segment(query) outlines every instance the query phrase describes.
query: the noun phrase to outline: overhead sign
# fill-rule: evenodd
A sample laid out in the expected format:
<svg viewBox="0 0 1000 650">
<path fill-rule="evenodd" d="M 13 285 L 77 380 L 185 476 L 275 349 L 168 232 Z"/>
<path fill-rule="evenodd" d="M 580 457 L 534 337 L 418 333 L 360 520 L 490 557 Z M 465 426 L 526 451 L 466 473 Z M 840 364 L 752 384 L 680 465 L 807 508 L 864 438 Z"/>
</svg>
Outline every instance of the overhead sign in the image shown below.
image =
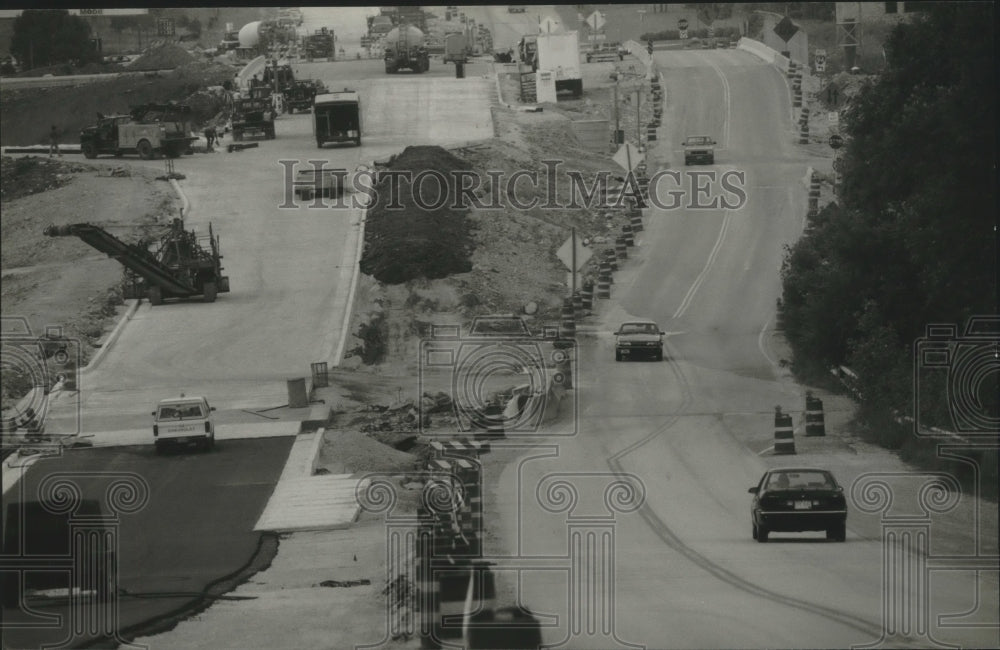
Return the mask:
<svg viewBox="0 0 1000 650">
<path fill-rule="evenodd" d="M 587 24 L 595 31 L 601 30 L 604 26 L 606 22 L 602 13 L 598 11 L 594 11 L 586 20 Z"/>
<path fill-rule="evenodd" d="M 592 250 L 588 247 L 584 246 L 580 237 L 572 237 L 571 235 L 557 251 L 557 256 L 570 271 L 580 271 L 592 255 Z M 573 242 L 574 238 L 576 243 L 575 268 L 573 268 Z"/>
<path fill-rule="evenodd" d="M 625 143 L 613 157 L 614 162 L 627 171 L 633 170 L 638 163 L 644 159 L 643 155 L 635 146 L 630 143 Z"/>
</svg>

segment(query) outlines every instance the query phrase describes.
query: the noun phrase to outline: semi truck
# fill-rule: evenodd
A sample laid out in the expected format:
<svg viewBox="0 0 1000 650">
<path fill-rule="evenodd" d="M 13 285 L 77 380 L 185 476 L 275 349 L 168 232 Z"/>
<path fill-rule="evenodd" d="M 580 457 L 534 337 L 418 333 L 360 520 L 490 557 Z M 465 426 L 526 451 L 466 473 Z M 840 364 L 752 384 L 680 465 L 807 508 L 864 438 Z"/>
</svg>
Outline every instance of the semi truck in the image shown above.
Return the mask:
<svg viewBox="0 0 1000 650">
<path fill-rule="evenodd" d="M 429 70 L 429 55 L 425 45 L 425 36 L 421 30 L 411 25 L 403 25 L 393 28 L 385 37 L 385 53 L 384 58 L 386 74 L 392 74 L 402 69 L 408 69 L 416 73 L 421 73 Z"/>
<path fill-rule="evenodd" d="M 543 33 L 538 35 L 536 39 L 537 54 L 534 69 L 554 72 L 555 77 L 556 92 L 569 91 L 576 98 L 582 97 L 583 88 L 578 36 L 576 31 L 559 33 Z"/>
<path fill-rule="evenodd" d="M 321 148 L 328 142 L 336 143 L 352 142 L 357 146 L 361 146 L 362 120 L 361 104 L 359 94 L 355 91 L 346 88 L 342 91 L 316 95 L 313 106 L 313 126 L 317 147 Z"/>
</svg>

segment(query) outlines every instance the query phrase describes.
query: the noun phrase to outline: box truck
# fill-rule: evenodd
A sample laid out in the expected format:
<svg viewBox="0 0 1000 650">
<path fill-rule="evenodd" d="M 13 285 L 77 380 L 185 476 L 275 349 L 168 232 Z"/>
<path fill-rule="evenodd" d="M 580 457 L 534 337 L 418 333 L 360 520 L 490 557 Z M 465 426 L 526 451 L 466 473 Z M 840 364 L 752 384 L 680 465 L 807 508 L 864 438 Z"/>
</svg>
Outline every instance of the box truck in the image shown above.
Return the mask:
<svg viewBox="0 0 1000 650">
<path fill-rule="evenodd" d="M 565 91 L 570 91 L 575 98 L 581 97 L 583 88 L 580 61 L 580 55 L 577 31 L 571 31 L 562 33 L 546 33 L 538 34 L 536 41 L 537 55 L 537 70 L 552 71 L 555 76 L 556 92 Z"/>
<path fill-rule="evenodd" d="M 325 143 L 332 142 L 337 143 L 352 142 L 357 146 L 361 146 L 362 116 L 359 94 L 355 91 L 346 89 L 341 92 L 335 92 L 316 95 L 313 106 L 313 126 L 317 147 L 322 148 Z"/>
</svg>

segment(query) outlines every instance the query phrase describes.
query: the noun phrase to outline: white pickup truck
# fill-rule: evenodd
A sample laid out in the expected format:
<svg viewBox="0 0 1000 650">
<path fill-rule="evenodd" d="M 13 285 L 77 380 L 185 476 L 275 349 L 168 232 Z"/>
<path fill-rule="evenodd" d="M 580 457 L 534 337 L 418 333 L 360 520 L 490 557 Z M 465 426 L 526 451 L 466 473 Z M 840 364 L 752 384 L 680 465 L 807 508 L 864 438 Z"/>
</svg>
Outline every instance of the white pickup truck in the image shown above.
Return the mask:
<svg viewBox="0 0 1000 650">
<path fill-rule="evenodd" d="M 214 447 L 215 434 L 212 413 L 216 409 L 209 405 L 205 397 L 182 397 L 161 400 L 152 414 L 154 418 L 153 431 L 154 444 L 157 452 L 162 452 L 169 445 L 186 445 L 195 444 L 207 451 Z"/>
</svg>

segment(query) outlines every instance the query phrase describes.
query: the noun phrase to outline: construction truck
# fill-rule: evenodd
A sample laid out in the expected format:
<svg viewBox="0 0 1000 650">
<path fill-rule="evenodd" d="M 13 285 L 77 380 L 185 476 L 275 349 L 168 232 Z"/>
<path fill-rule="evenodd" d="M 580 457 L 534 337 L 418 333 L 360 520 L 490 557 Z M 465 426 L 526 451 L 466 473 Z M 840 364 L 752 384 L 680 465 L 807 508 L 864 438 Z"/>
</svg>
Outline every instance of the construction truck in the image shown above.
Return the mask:
<svg viewBox="0 0 1000 650">
<path fill-rule="evenodd" d="M 293 85 L 295 81 L 293 70 L 290 65 L 278 65 L 276 60 L 272 60 L 269 65 L 265 66 L 262 79 L 264 85 L 270 86 L 274 93 L 285 93 L 287 89 Z"/>
<path fill-rule="evenodd" d="M 85 223 L 60 226 L 50 226 L 43 231 L 47 236 L 76 236 L 94 248 L 121 262 L 125 268 L 125 276 L 123 281 L 124 297 L 128 299 L 148 298 L 152 305 L 160 305 L 166 299 L 201 296 L 204 302 L 214 302 L 218 293 L 230 292 L 229 278 L 222 273 L 220 245 L 210 223 L 208 237 L 200 237 L 193 231 L 185 231 L 182 217 L 173 220 L 167 233 L 151 247 L 144 242 L 137 244 L 127 244 L 98 226 Z"/>
<path fill-rule="evenodd" d="M 321 81 L 317 80 L 305 79 L 307 80 L 296 80 L 292 86 L 285 91 L 285 105 L 289 113 L 293 113 L 297 110 L 303 111 L 307 111 L 311 109 L 316 95 L 325 92 L 325 87 Z"/>
<path fill-rule="evenodd" d="M 402 69 L 408 69 L 416 73 L 421 73 L 429 70 L 429 54 L 425 46 L 425 37 L 421 30 L 411 25 L 403 25 L 394 28 L 386 35 L 384 60 L 386 74 L 393 74 Z"/>
<path fill-rule="evenodd" d="M 80 145 L 85 157 L 92 159 L 102 154 L 121 155 L 128 153 L 137 153 L 142 159 L 151 159 L 162 154 L 168 157 L 177 157 L 184 153 L 191 153 L 192 143 L 198 138 L 191 135 L 191 110 L 187 106 L 171 104 L 147 104 L 131 108 L 129 115 L 116 115 L 106 116 L 98 114 L 98 124 L 82 129 L 80 136 Z"/>
<path fill-rule="evenodd" d="M 323 58 L 334 60 L 335 56 L 335 38 L 333 30 L 324 27 L 305 37 L 305 42 L 304 46 L 307 59 L 311 60 Z"/>
<path fill-rule="evenodd" d="M 453 62 L 458 63 L 467 63 L 469 55 L 469 46 L 467 36 L 463 33 L 456 32 L 445 35 L 443 62 L 446 63 Z"/>
<path fill-rule="evenodd" d="M 569 90 L 576 99 L 582 96 L 583 86 L 580 62 L 580 52 L 577 31 L 557 33 L 542 33 L 537 35 L 536 40 L 537 54 L 533 69 L 554 72 L 556 93 Z"/>
<path fill-rule="evenodd" d="M 262 86 L 258 89 L 252 89 L 251 96 L 234 99 L 233 103 L 232 126 L 233 141 L 241 141 L 246 137 L 262 137 L 266 139 L 275 139 L 275 111 L 268 87 Z"/>
<path fill-rule="evenodd" d="M 313 105 L 313 126 L 317 147 L 321 148 L 328 142 L 338 143 L 352 142 L 357 146 L 361 146 L 362 116 L 359 93 L 345 88 L 342 92 L 327 93 L 316 96 Z"/>
</svg>

